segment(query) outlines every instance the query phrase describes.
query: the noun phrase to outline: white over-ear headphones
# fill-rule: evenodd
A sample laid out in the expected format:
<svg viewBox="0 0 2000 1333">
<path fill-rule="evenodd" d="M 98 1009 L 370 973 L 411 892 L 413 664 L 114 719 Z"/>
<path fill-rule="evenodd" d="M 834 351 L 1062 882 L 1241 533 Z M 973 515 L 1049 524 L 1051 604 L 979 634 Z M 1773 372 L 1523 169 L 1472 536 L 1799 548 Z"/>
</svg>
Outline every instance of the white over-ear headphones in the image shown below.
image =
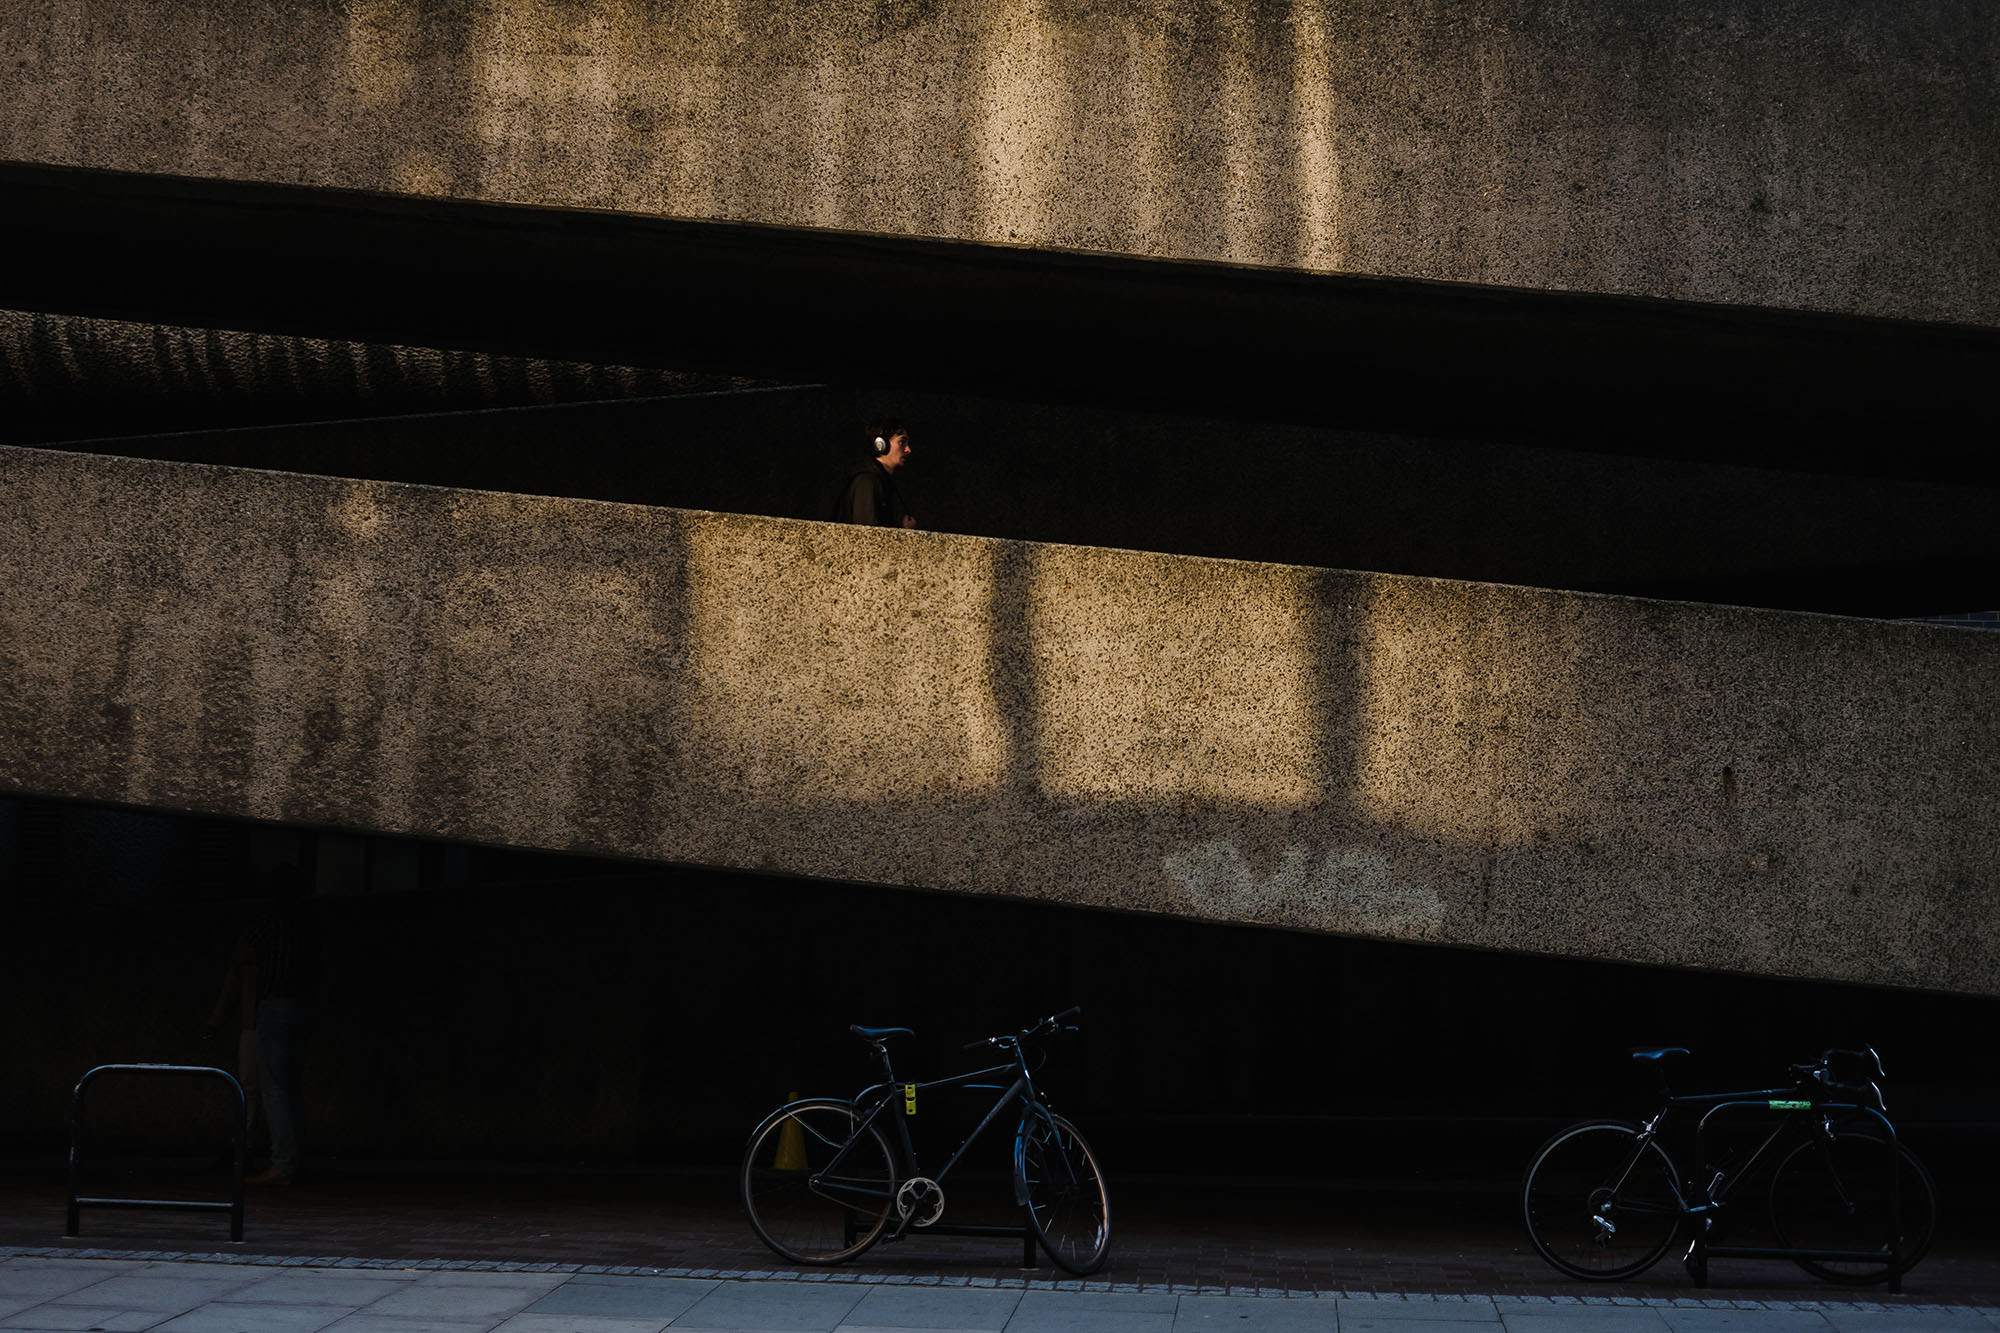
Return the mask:
<svg viewBox="0 0 2000 1333">
<path fill-rule="evenodd" d="M 886 455 L 889 451 L 890 445 L 887 437 L 878 435 L 873 440 L 874 453 L 878 456 Z"/>
</svg>

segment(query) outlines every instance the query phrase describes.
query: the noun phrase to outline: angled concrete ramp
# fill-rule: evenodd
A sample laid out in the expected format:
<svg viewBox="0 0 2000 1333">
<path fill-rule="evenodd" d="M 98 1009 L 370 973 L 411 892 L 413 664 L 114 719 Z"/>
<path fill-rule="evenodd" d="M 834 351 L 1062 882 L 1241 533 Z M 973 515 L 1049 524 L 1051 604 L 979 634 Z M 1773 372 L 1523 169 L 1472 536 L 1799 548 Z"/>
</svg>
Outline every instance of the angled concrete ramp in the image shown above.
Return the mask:
<svg viewBox="0 0 2000 1333">
<path fill-rule="evenodd" d="M 1988 844 L 2000 798 L 2000 637 L 1926 627 L 1271 565 L 8 449 L 0 456 L 0 791 L 1170 914 L 1393 939 L 2000 995 L 2000 914 Z"/>
</svg>

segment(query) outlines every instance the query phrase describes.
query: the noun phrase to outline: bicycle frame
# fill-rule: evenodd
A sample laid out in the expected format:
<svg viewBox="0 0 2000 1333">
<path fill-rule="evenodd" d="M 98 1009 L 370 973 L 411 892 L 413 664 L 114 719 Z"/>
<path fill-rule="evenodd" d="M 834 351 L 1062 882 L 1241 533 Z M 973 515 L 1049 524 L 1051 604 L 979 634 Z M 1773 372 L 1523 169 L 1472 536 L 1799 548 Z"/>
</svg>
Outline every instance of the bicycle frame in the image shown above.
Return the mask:
<svg viewBox="0 0 2000 1333">
<path fill-rule="evenodd" d="M 939 1186 L 992 1125 L 1018 1104 L 1024 1113 L 1042 1108 L 1035 1092 L 1025 1050 L 1016 1044 L 1013 1061 L 926 1082 L 902 1083 L 895 1081 L 886 1050 L 881 1054 L 885 1081 L 866 1088 L 852 1100 L 859 1113 L 856 1135 L 886 1115 L 896 1128 L 890 1138 L 906 1178 L 924 1178 L 908 1123 L 922 1094 L 939 1089 L 1000 1090 L 1000 1094 L 974 1128 L 965 1135 L 936 1175 L 927 1178 Z M 912 1216 L 901 1217 L 890 1239 L 900 1239 L 912 1224 Z M 1013 1076 L 1007 1086 L 979 1081 L 1005 1075 Z M 899 1099 L 903 1103 L 904 1115 L 892 1112 Z"/>
<path fill-rule="evenodd" d="M 895 1079 L 887 1049 L 877 1048 L 885 1081 L 866 1087 L 850 1101 L 858 1115 L 847 1145 L 829 1161 L 822 1174 L 833 1175 L 853 1144 L 861 1140 L 866 1130 L 886 1117 L 896 1128 L 887 1135 L 903 1184 L 924 1178 L 941 1191 L 943 1181 L 991 1126 L 1017 1105 L 1025 1115 L 1044 1109 L 1035 1091 L 1025 1049 L 1015 1044 L 1014 1060 L 927 1082 L 900 1082 Z M 934 1177 L 924 1177 L 907 1123 L 924 1092 L 956 1088 L 1001 1091 L 999 1096 Z M 947 1235 L 1021 1235 L 1024 1246 L 1024 1267 L 1035 1267 L 1033 1229 L 986 1225 L 917 1223 L 917 1210 L 898 1210 L 897 1224 L 886 1240 L 900 1240 L 915 1226 Z M 979 1082 L 997 1076 L 1012 1076 L 1006 1085 Z M 1025 1206 L 1016 1181 L 1016 1203 Z M 900 1101 L 904 1113 L 895 1113 Z"/>
</svg>

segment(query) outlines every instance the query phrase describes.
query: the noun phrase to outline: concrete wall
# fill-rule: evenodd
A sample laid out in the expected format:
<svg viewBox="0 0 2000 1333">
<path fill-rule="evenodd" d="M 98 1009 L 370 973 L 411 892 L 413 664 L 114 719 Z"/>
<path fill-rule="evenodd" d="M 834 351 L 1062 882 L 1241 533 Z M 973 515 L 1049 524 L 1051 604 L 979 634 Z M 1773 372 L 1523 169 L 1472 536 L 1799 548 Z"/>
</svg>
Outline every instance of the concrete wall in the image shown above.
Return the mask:
<svg viewBox="0 0 2000 1333">
<path fill-rule="evenodd" d="M 0 450 L 0 790 L 1499 949 L 2000 995 L 2000 918 L 1989 846 L 2000 795 L 2000 637 L 1973 632 L 1280 566 L 19 450 Z"/>
<path fill-rule="evenodd" d="M 649 0 L 591 6 L 574 0 L 341 0 L 308 6 L 265 0 L 24 0 L 0 29 L 0 157 L 25 161 L 1340 271 L 1985 323 L 2000 322 L 2000 183 L 1990 145 L 2000 138 L 2000 16 L 1979 0 L 1892 7 L 1855 0 L 1631 0 L 1613 5 L 1487 0 L 1329 5 L 1298 0 L 1072 2 Z"/>
</svg>

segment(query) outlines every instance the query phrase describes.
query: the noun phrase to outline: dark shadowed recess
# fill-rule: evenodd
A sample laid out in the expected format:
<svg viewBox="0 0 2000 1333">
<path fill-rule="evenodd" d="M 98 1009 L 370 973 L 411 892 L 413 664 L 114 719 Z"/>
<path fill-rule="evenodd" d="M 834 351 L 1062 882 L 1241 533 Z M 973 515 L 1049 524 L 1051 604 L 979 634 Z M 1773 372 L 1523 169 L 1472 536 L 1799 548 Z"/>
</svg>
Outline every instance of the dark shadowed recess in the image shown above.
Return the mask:
<svg viewBox="0 0 2000 1333">
<path fill-rule="evenodd" d="M 0 307 L 744 376 L 1003 395 L 1363 429 L 1512 436 L 1607 451 L 1901 477 L 1957 476 L 1969 464 L 1991 484 L 1994 463 L 1963 460 L 1967 428 L 1992 418 L 1982 382 L 2000 334 L 1977 328 L 1637 299 L 1034 251 L 1006 247 L 0 164 L 0 240 L 22 258 L 0 281 Z"/>
<path fill-rule="evenodd" d="M 897 1072 L 916 1078 L 960 1067 L 962 1044 L 1078 1003 L 1082 1030 L 1050 1045 L 1043 1085 L 1124 1172 L 1203 1177 L 1510 1178 L 1555 1125 L 1587 1115 L 1644 1115 L 1654 1090 L 1626 1057 L 1631 1045 L 1675 1042 L 1696 1052 L 1684 1075 L 1693 1088 L 1763 1087 L 1829 1045 L 1876 1045 L 1889 1069 L 1888 1104 L 1908 1138 L 1944 1173 L 1991 1175 L 1999 1075 L 1967 1037 L 1994 1030 L 2000 1001 L 1396 944 L 1006 901 L 334 833 L 32 800 L 0 799 L 0 883 L 16 949 L 0 983 L 9 1065 L 0 1123 L 13 1152 L 53 1158 L 66 1142 L 70 1087 L 100 1062 L 232 1063 L 233 1044 L 201 1036 L 231 946 L 276 863 L 311 865 L 324 970 L 306 1082 L 311 1150 L 323 1161 L 593 1163 L 726 1169 L 761 1113 L 791 1094 L 852 1094 L 872 1079 L 849 1023 L 914 1027 Z M 215 1137 L 212 1105 L 107 1092 L 99 1123 L 107 1144 L 168 1153 Z M 955 1139 L 957 1104 L 926 1101 L 920 1131 Z"/>
<path fill-rule="evenodd" d="M 924 525 L 957 532 L 1848 614 L 1920 617 L 1991 609 L 2000 554 L 2000 495 L 1985 380 L 2000 334 L 1965 327 L 1129 258 L 0 164 L 0 237 L 28 261 L 0 273 L 0 308 L 161 326 L 162 363 L 123 377 L 83 345 L 32 332 L 7 353 L 0 440 L 152 457 L 788 516 L 812 516 L 833 465 L 879 415 L 908 415 L 920 431 L 912 503 Z M 274 341 L 248 352 L 201 330 L 247 330 Z"/>
</svg>

